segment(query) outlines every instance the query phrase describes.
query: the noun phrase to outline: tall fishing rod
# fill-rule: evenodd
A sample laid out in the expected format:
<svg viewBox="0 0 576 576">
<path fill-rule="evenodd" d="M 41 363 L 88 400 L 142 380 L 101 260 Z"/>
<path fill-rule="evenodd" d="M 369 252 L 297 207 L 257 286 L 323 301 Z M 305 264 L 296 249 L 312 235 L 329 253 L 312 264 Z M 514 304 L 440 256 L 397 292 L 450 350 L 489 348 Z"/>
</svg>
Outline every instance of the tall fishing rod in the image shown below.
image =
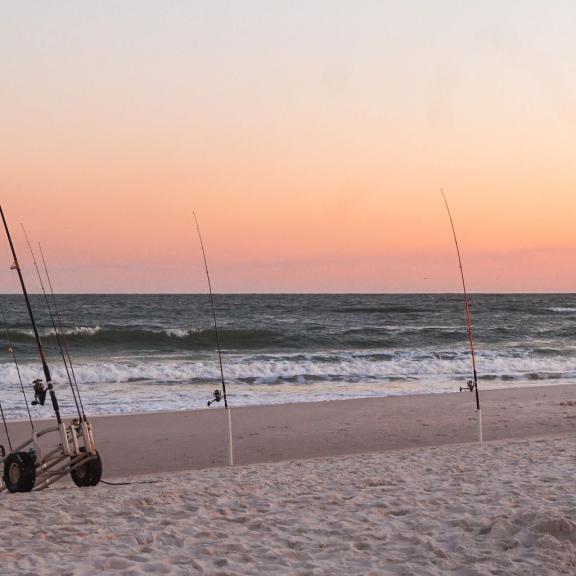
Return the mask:
<svg viewBox="0 0 576 576">
<path fill-rule="evenodd" d="M 84 407 L 73 364 L 66 337 L 63 328 L 63 324 L 58 305 L 57 304 L 51 278 L 44 255 L 41 243 L 39 241 L 38 245 L 45 273 L 48 283 L 52 299 L 53 307 L 56 313 L 61 336 L 64 347 L 70 368 L 82 414 L 83 419 L 86 420 L 86 416 Z"/>
<path fill-rule="evenodd" d="M 208 286 L 212 312 L 215 336 L 216 340 L 222 388 L 222 395 L 219 390 L 214 391 L 214 396 L 212 400 L 208 402 L 208 406 L 223 399 L 228 421 L 228 430 L 229 464 L 231 467 L 234 463 L 233 452 L 233 441 L 231 417 L 231 413 L 229 405 L 228 405 L 221 350 L 218 327 L 212 288 L 204 245 L 197 217 L 195 212 L 193 212 L 195 222 L 202 251 Z"/>
<path fill-rule="evenodd" d="M 472 320 L 468 295 L 460 250 L 454 223 L 447 199 L 442 188 L 441 191 L 449 218 L 453 234 L 459 265 L 463 291 L 465 307 L 467 327 L 471 356 L 473 372 L 473 380 L 467 382 L 467 386 L 470 391 L 475 393 L 476 407 L 478 415 L 478 427 L 479 441 L 482 442 L 483 438 L 482 416 L 481 412 L 477 372 L 476 366 L 475 349 Z"/>
<path fill-rule="evenodd" d="M 54 388 L 51 375 L 37 327 L 23 275 L 19 264 L 12 239 L 2 207 L 0 205 L 0 213 L 10 247 L 14 262 L 11 268 L 17 271 L 23 295 L 25 299 L 26 305 L 31 323 L 46 382 L 46 390 L 49 394 L 57 422 L 59 427 L 63 424 L 61 416 L 58 402 Z"/>
<path fill-rule="evenodd" d="M 17 374 L 21 389 L 24 399 L 31 428 L 33 433 L 35 432 L 35 429 L 31 413 L 30 411 L 28 399 L 26 395 L 22 377 L 21 374 L 18 360 L 15 351 L 12 339 L 9 332 L 6 318 L 3 306 L 0 303 L 0 310 L 3 322 L 4 330 L 8 344 L 8 349 L 11 354 L 16 368 Z"/>
<path fill-rule="evenodd" d="M 56 324 L 55 317 L 50 304 L 42 277 L 38 265 L 37 261 L 24 225 L 21 223 L 21 227 L 25 237 L 34 265 L 38 277 L 51 322 L 57 342 L 60 354 L 62 358 L 69 383 L 71 388 L 79 419 L 82 420 L 82 413 L 81 413 L 77 396 L 74 386 L 61 340 L 60 332 Z"/>
</svg>

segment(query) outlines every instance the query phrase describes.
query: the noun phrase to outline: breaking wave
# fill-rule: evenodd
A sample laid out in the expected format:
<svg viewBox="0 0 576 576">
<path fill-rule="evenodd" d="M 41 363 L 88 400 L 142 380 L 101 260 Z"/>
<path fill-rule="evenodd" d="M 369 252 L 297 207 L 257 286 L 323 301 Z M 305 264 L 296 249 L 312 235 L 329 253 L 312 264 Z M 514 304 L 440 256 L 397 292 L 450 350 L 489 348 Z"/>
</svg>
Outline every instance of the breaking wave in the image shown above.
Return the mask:
<svg viewBox="0 0 576 576">
<path fill-rule="evenodd" d="M 450 380 L 468 377 L 470 370 L 470 358 L 466 351 L 446 351 L 442 353 L 401 352 L 390 354 L 375 351 L 363 354 L 336 352 L 325 354 L 265 355 L 251 356 L 233 355 L 225 358 L 225 373 L 228 380 L 239 383 L 268 384 L 286 381 L 381 381 L 392 379 L 415 379 L 421 381 L 421 393 L 427 392 L 429 381 Z M 191 360 L 117 360 L 105 362 L 76 362 L 75 370 L 79 383 L 86 384 L 140 382 L 210 382 L 219 380 L 219 369 L 215 358 Z M 480 380 L 544 380 L 576 377 L 576 356 L 533 357 L 522 354 L 495 353 L 480 354 L 477 358 Z M 7 385 L 19 384 L 17 372 L 13 364 L 3 363 L 0 367 L 0 380 Z M 27 362 L 20 365 L 21 373 L 25 381 L 30 381 L 39 376 L 40 364 Z M 53 365 L 53 379 L 62 383 L 66 381 L 66 373 L 62 367 Z"/>
</svg>

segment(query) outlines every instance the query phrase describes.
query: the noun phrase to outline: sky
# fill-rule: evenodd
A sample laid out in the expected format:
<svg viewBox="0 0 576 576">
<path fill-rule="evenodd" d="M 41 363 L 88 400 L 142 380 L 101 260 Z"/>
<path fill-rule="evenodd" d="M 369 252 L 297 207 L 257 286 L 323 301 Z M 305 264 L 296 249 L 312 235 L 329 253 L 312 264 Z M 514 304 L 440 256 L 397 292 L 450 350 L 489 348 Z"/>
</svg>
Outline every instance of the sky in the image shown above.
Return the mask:
<svg viewBox="0 0 576 576">
<path fill-rule="evenodd" d="M 41 241 L 58 292 L 203 292 L 207 286 L 192 212 L 200 219 L 215 292 L 458 292 L 461 283 L 452 236 L 440 189 L 447 193 L 457 229 L 470 292 L 572 292 L 576 286 L 576 145 L 576 4 L 570 1 L 350 0 L 101 0 L 92 2 L 73 0 L 0 0 L 0 200 L 9 222 L 32 291 L 38 290 L 19 223 L 24 223 L 34 246 Z M 0 292 L 19 291 L 6 242 L 0 240 Z"/>
</svg>

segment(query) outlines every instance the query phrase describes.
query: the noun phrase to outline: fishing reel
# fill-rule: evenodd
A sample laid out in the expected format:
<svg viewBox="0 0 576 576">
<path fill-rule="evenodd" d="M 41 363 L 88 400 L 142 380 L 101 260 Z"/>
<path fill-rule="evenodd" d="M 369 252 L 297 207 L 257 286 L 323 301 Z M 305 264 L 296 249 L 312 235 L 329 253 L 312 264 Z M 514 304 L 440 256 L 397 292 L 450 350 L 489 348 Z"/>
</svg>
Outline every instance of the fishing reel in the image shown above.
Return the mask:
<svg viewBox="0 0 576 576">
<path fill-rule="evenodd" d="M 213 398 L 207 402 L 207 405 L 210 406 L 214 403 L 220 402 L 223 398 L 222 393 L 220 389 L 215 389 L 213 393 Z"/>
<path fill-rule="evenodd" d="M 79 418 L 75 418 L 71 420 L 70 426 L 73 428 L 78 432 L 80 433 L 81 431 L 81 421 Z"/>
<path fill-rule="evenodd" d="M 31 403 L 33 405 L 39 405 L 44 406 L 47 392 L 48 388 L 42 379 L 37 379 L 33 381 L 34 399 Z"/>
<path fill-rule="evenodd" d="M 471 379 L 469 379 L 466 384 L 466 387 L 460 387 L 459 390 L 461 392 L 465 390 L 469 390 L 470 392 L 474 392 L 475 388 L 475 384 L 473 380 Z"/>
</svg>

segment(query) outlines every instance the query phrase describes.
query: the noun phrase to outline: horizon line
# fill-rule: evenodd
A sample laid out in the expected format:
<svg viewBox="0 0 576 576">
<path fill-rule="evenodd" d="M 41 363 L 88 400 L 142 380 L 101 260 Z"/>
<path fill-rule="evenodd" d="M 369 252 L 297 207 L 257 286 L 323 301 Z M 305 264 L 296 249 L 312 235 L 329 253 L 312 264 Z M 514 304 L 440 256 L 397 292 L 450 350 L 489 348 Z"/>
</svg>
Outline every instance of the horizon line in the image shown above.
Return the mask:
<svg viewBox="0 0 576 576">
<path fill-rule="evenodd" d="M 308 295 L 355 295 L 360 296 L 413 295 L 462 295 L 462 291 L 434 291 L 430 292 L 414 291 L 365 292 L 349 292 L 343 291 L 341 292 L 214 292 L 214 294 L 231 296 L 235 295 L 244 296 L 261 295 L 292 296 L 299 295 L 303 296 Z M 74 296 L 116 296 L 128 295 L 143 296 L 149 295 L 152 296 L 172 295 L 177 296 L 189 295 L 196 296 L 210 295 L 207 292 L 130 292 L 59 292 L 55 295 Z M 572 295 L 576 294 L 576 290 L 572 291 L 528 291 L 524 292 L 510 291 L 473 291 L 468 293 L 474 295 Z M 22 292 L 8 292 L 4 293 L 0 293 L 0 296 L 9 296 L 22 295 Z M 32 296 L 43 296 L 43 292 L 27 292 Z"/>
</svg>

